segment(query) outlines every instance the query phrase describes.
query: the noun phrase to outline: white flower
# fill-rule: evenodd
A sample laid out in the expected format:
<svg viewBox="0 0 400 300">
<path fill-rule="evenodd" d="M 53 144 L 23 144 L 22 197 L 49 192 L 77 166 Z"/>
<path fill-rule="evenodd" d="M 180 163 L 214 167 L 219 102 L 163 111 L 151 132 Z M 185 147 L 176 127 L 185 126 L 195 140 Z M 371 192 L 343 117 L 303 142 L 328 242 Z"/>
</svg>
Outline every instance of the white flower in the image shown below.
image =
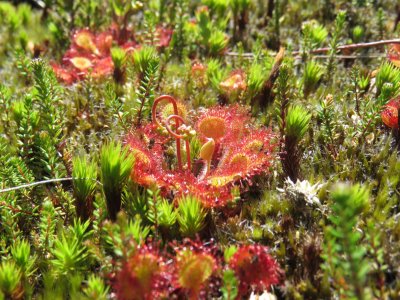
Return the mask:
<svg viewBox="0 0 400 300">
<path fill-rule="evenodd" d="M 317 196 L 318 192 L 324 184 L 317 183 L 313 185 L 307 180 L 300 181 L 298 178 L 295 184 L 290 178 L 287 178 L 285 182 L 285 188 L 283 189 L 278 188 L 278 191 L 285 192 L 291 196 L 297 198 L 303 198 L 307 203 L 311 205 L 316 204 L 320 206 L 321 204 L 319 199 Z"/>
<path fill-rule="evenodd" d="M 249 300 L 275 300 L 277 299 L 276 296 L 267 292 L 263 292 L 263 294 L 259 295 L 253 293 L 255 292 L 252 292 L 250 296 Z"/>
</svg>

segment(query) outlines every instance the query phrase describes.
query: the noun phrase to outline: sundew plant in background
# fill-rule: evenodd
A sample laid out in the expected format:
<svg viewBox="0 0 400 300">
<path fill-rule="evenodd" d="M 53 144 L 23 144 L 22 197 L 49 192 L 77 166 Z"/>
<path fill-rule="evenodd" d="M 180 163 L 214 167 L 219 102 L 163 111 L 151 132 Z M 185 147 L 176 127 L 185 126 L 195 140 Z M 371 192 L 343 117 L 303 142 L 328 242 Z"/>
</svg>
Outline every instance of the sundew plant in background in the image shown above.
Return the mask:
<svg viewBox="0 0 400 300">
<path fill-rule="evenodd" d="M 0 299 L 374 299 L 398 299 L 400 294 L 399 160 L 400 60 L 400 6 L 393 1 L 291 0 L 150 0 L 54 1 L 0 1 Z"/>
</svg>

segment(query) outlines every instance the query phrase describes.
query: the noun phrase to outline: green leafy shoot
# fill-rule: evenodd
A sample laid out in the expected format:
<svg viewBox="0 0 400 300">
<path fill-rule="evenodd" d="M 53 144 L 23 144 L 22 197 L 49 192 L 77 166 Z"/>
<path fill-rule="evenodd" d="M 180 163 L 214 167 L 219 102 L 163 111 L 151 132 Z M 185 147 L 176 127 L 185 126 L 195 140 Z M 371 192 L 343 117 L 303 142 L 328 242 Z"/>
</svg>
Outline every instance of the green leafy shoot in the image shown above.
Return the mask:
<svg viewBox="0 0 400 300">
<path fill-rule="evenodd" d="M 30 244 L 25 240 L 18 240 L 11 248 L 11 255 L 16 264 L 20 269 L 22 273 L 25 277 L 29 277 L 36 271 L 35 266 L 36 256 L 32 255 L 31 256 L 31 251 Z"/>
<path fill-rule="evenodd" d="M 236 253 L 237 249 L 237 247 L 233 245 L 232 245 L 228 247 L 224 250 L 224 259 L 226 263 L 228 263 L 233 255 Z"/>
<path fill-rule="evenodd" d="M 54 256 L 52 262 L 54 269 L 55 275 L 62 275 L 66 276 L 71 275 L 85 267 L 90 267 L 87 263 L 88 254 L 85 247 L 80 243 L 82 242 L 73 237 L 67 237 L 65 233 L 62 233 L 59 239 L 55 240 L 54 247 L 52 252 Z"/>
<path fill-rule="evenodd" d="M 22 275 L 20 270 L 14 262 L 10 261 L 3 261 L 0 265 L 0 291 L 4 293 L 3 294 L 10 299 L 12 295 L 16 292 L 19 286 L 21 279 Z"/>
<path fill-rule="evenodd" d="M 223 31 L 219 30 L 213 30 L 211 34 L 208 43 L 208 51 L 210 56 L 215 57 L 221 55 L 226 47 L 227 47 L 229 40 L 227 36 Z"/>
<path fill-rule="evenodd" d="M 400 90 L 400 69 L 396 67 L 392 64 L 388 62 L 384 62 L 381 66 L 376 76 L 376 85 L 377 93 L 376 91 L 377 97 L 381 92 L 385 83 L 387 83 L 391 84 L 391 88 L 390 95 L 392 97 L 398 94 Z"/>
<path fill-rule="evenodd" d="M 305 66 L 302 80 L 303 86 L 303 92 L 305 97 L 308 97 L 309 94 L 317 89 L 318 85 L 319 84 L 324 73 L 323 67 L 321 65 L 314 61 L 308 61 Z"/>
<path fill-rule="evenodd" d="M 126 51 L 123 49 L 119 47 L 113 47 L 111 50 L 111 57 L 115 68 L 121 69 L 125 64 L 127 56 L 126 55 Z"/>
<path fill-rule="evenodd" d="M 229 2 L 230 1 L 222 0 L 202 0 L 202 3 L 208 7 L 210 8 L 211 13 L 215 13 L 219 18 L 223 17 L 226 12 Z"/>
<path fill-rule="evenodd" d="M 150 228 L 146 226 L 142 226 L 141 219 L 136 217 L 133 221 L 129 221 L 123 233 L 134 238 L 138 244 L 139 243 L 147 238 L 150 232 Z"/>
<path fill-rule="evenodd" d="M 100 156 L 101 168 L 101 181 L 103 185 L 103 189 L 106 200 L 109 215 L 112 220 L 116 220 L 116 215 L 119 211 L 121 206 L 121 196 L 122 190 L 129 176 L 134 163 L 134 157 L 130 153 L 128 148 L 123 148 L 120 142 L 108 142 L 103 145 Z"/>
<path fill-rule="evenodd" d="M 159 60 L 157 53 L 154 47 L 146 46 L 145 46 L 140 49 L 136 51 L 133 52 L 133 66 L 136 72 L 142 76 L 148 69 L 150 65 L 154 64 L 154 62 L 158 62 Z"/>
<path fill-rule="evenodd" d="M 235 15 L 241 12 L 242 12 L 246 11 L 249 7 L 251 2 L 250 0 L 231 0 L 226 2 L 230 3 L 229 4 L 232 10 Z"/>
<path fill-rule="evenodd" d="M 364 245 L 360 245 L 361 237 L 361 233 L 355 230 L 361 213 L 366 209 L 369 196 L 367 189 L 357 185 L 351 186 L 344 184 L 339 184 L 332 192 L 331 196 L 334 202 L 332 208 L 332 214 L 330 218 L 332 225 L 327 227 L 327 234 L 324 257 L 325 261 L 325 268 L 333 277 L 338 289 L 341 289 L 345 295 L 359 299 L 366 299 L 366 292 L 363 285 L 366 281 L 366 276 L 370 267 L 369 263 L 365 257 L 367 250 Z M 348 282 L 344 287 L 340 282 Z"/>
<path fill-rule="evenodd" d="M 173 204 L 169 203 L 167 200 L 163 199 L 157 206 L 157 221 L 158 225 L 163 227 L 168 228 L 172 227 L 176 222 L 177 218 L 177 214 L 174 208 Z"/>
<path fill-rule="evenodd" d="M 92 205 L 93 198 L 96 191 L 97 167 L 96 163 L 94 161 L 90 161 L 85 157 L 74 157 L 73 160 L 73 172 L 72 172 L 74 192 L 77 204 L 76 204 L 78 216 L 84 219 L 90 218 L 91 211 L 87 211 L 91 209 Z"/>
<path fill-rule="evenodd" d="M 207 213 L 203 207 L 201 203 L 196 197 L 192 196 L 186 196 L 179 201 L 178 208 L 178 214 L 177 219 L 180 227 L 180 231 L 183 236 L 188 237 L 194 237 L 197 233 L 201 231 L 205 225 L 205 218 Z"/>
<path fill-rule="evenodd" d="M 255 63 L 253 63 L 250 68 L 248 73 L 247 80 L 247 86 L 250 93 L 251 97 L 258 94 L 262 89 L 264 85 L 267 78 L 266 77 L 268 74 L 261 64 Z"/>
<path fill-rule="evenodd" d="M 286 124 L 285 133 L 287 137 L 294 138 L 297 140 L 301 140 L 305 134 L 308 130 L 311 116 L 305 109 L 300 106 L 292 106 L 289 107 L 286 119 Z"/>
<path fill-rule="evenodd" d="M 220 83 L 227 74 L 220 61 L 216 59 L 210 59 L 207 63 L 207 70 L 206 72 L 208 79 L 212 85 L 215 89 L 219 89 L 219 85 Z"/>
<path fill-rule="evenodd" d="M 237 298 L 238 292 L 238 287 L 239 283 L 234 271 L 229 269 L 223 272 L 223 279 L 222 277 L 223 283 L 221 289 L 223 297 L 224 300 L 233 300 Z"/>
<path fill-rule="evenodd" d="M 93 275 L 90 275 L 87 281 L 87 286 L 83 289 L 84 293 L 87 297 L 88 300 L 106 300 L 109 291 L 109 287 L 107 287 L 101 278 L 97 276 L 92 274 Z"/>
<path fill-rule="evenodd" d="M 326 28 L 322 25 L 319 24 L 315 21 L 311 21 L 303 23 L 302 29 L 303 39 L 303 46 L 305 51 L 307 51 L 320 47 L 326 40 L 328 36 L 328 32 Z"/>
<path fill-rule="evenodd" d="M 355 43 L 360 43 L 363 38 L 365 33 L 363 27 L 359 25 L 358 25 L 354 27 L 352 31 L 352 38 Z"/>
</svg>

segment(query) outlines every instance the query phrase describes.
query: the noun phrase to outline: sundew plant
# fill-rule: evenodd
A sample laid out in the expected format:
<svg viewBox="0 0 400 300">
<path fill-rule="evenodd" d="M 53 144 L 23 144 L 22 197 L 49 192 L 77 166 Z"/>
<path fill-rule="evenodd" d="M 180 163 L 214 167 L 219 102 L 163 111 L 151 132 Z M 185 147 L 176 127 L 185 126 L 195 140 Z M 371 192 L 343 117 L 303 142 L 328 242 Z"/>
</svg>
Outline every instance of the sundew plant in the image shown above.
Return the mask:
<svg viewBox="0 0 400 300">
<path fill-rule="evenodd" d="M 0 1 L 0 300 L 39 299 L 145 300 L 162 299 L 398 299 L 400 295 L 400 119 L 400 5 L 390 0 L 279 0 L 113 0 Z"/>
</svg>

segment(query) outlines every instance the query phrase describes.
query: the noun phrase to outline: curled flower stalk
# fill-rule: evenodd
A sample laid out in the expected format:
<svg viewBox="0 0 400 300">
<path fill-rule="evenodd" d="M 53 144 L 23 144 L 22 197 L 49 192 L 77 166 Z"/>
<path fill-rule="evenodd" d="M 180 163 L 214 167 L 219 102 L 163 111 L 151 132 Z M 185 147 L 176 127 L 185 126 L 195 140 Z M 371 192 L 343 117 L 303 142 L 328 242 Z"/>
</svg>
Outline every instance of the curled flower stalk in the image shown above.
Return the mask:
<svg viewBox="0 0 400 300">
<path fill-rule="evenodd" d="M 157 117 L 157 107 L 160 102 L 166 100 L 168 101 L 173 105 L 174 115 L 178 116 L 178 109 L 176 101 L 174 98 L 168 95 L 162 95 L 155 100 L 152 107 L 152 122 L 158 126 L 160 128 L 164 127 L 158 122 Z M 178 163 L 178 169 L 180 170 L 182 169 L 181 148 L 180 142 L 180 138 L 176 138 L 177 159 Z M 176 128 L 178 128 L 180 124 L 178 118 L 177 120 L 176 118 L 175 123 Z"/>
<path fill-rule="evenodd" d="M 191 163 L 190 148 L 189 141 L 188 141 L 186 136 L 185 135 L 181 135 L 177 133 L 173 132 L 170 126 L 170 120 L 175 119 L 175 125 L 179 124 L 181 121 L 183 125 L 185 123 L 184 122 L 183 118 L 178 115 L 172 115 L 168 117 L 166 121 L 165 126 L 168 132 L 172 136 L 178 141 L 181 139 L 185 139 L 185 148 L 186 146 L 187 161 L 188 169 L 190 172 L 191 168 Z M 177 144 L 177 156 L 181 156 L 180 152 L 181 152 L 180 146 L 179 149 Z M 177 128 L 180 129 L 180 128 L 181 127 Z M 182 168 L 182 166 L 179 167 Z"/>
<path fill-rule="evenodd" d="M 253 176 L 262 173 L 267 173 L 275 156 L 276 143 L 274 134 L 268 129 L 258 127 L 251 123 L 249 113 L 244 107 L 237 105 L 223 107 L 219 106 L 207 109 L 191 118 L 187 117 L 184 105 L 166 94 L 155 99 L 152 109 L 152 122 L 140 128 L 136 128 L 134 134 L 128 136 L 127 141 L 135 157 L 136 161 L 132 174 L 132 179 L 138 183 L 147 186 L 155 185 L 167 194 L 177 198 L 189 195 L 199 198 L 205 207 L 219 207 L 224 205 L 235 198 L 235 184 L 241 182 L 246 182 L 250 184 Z M 192 161 L 190 144 L 193 138 L 200 142 L 200 147 L 197 161 L 203 164 L 202 171 L 192 167 Z M 175 140 L 177 168 L 173 168 L 166 163 L 171 160 L 170 140 Z M 185 142 L 186 166 L 183 165 L 182 157 L 181 140 Z"/>
</svg>

